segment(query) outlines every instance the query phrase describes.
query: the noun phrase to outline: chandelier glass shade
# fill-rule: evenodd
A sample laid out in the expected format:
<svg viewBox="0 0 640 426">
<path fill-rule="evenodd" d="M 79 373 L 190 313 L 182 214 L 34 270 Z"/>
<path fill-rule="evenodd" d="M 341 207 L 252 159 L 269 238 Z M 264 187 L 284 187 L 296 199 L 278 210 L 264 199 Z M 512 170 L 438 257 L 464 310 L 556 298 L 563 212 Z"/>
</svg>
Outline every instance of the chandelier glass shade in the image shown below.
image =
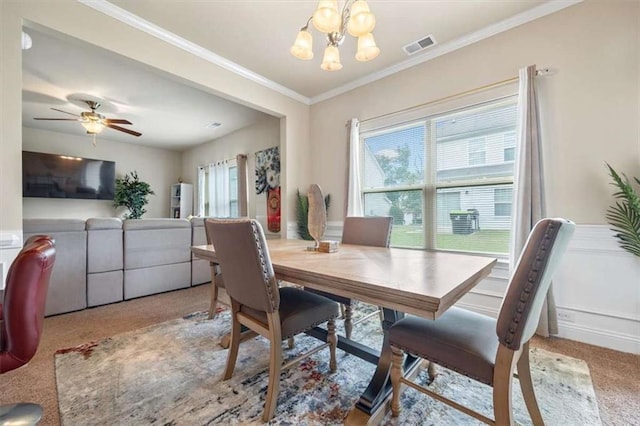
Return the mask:
<svg viewBox="0 0 640 426">
<path fill-rule="evenodd" d="M 358 46 L 355 58 L 361 62 L 372 60 L 379 55 L 380 50 L 376 45 L 372 32 L 376 23 L 375 16 L 371 13 L 369 6 L 365 0 L 346 0 L 340 13 L 337 0 L 321 0 L 312 16 L 308 20 L 305 26 L 301 28 L 293 45 L 290 49 L 290 53 L 297 58 L 304 60 L 313 59 L 312 33 L 308 30 L 310 22 L 319 31 L 326 34 L 327 44 L 322 61 L 321 68 L 327 71 L 336 71 L 342 68 L 340 60 L 339 46 L 344 40 L 345 30 L 351 35 L 358 38 Z"/>
<path fill-rule="evenodd" d="M 105 127 L 104 116 L 94 112 L 81 112 L 82 119 L 81 124 L 85 129 L 88 135 L 89 133 L 94 135 L 100 133 Z"/>
</svg>

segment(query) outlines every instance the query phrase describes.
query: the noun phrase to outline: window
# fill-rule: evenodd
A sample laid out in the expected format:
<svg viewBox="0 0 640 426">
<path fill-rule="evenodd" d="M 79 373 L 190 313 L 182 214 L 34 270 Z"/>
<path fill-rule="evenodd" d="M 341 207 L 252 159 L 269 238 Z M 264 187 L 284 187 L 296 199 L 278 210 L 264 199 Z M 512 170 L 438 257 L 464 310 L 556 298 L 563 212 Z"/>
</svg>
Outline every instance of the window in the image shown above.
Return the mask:
<svg viewBox="0 0 640 426">
<path fill-rule="evenodd" d="M 360 135 L 362 150 L 362 195 L 365 215 L 388 215 L 394 218 L 391 246 L 499 254 L 508 254 L 513 186 L 516 116 L 516 97 L 510 96 L 503 99 L 445 113 L 437 113 L 397 125 L 392 123 L 374 130 L 363 130 Z"/>
<path fill-rule="evenodd" d="M 222 161 L 198 168 L 198 215 L 202 216 L 219 217 L 238 217 L 238 169 L 236 159 Z"/>
<path fill-rule="evenodd" d="M 485 143 L 485 138 L 477 138 L 469 140 L 468 149 L 468 153 L 469 165 L 476 165 L 485 164 L 486 160 Z"/>
<path fill-rule="evenodd" d="M 513 192 L 511 187 L 504 188 L 494 188 L 494 216 L 499 217 L 510 217 L 512 210 L 512 204 Z"/>
</svg>

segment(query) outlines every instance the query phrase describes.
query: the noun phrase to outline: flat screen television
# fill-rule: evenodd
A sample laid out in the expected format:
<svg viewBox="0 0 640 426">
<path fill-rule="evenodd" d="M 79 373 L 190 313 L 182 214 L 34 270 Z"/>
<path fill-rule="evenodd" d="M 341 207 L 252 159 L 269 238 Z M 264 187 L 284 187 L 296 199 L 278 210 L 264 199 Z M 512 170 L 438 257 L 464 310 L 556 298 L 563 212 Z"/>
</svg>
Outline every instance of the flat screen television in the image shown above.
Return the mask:
<svg viewBox="0 0 640 426">
<path fill-rule="evenodd" d="M 23 186 L 23 197 L 63 198 L 113 200 L 115 185 L 115 162 L 69 156 L 23 151 L 22 156 Z"/>
</svg>

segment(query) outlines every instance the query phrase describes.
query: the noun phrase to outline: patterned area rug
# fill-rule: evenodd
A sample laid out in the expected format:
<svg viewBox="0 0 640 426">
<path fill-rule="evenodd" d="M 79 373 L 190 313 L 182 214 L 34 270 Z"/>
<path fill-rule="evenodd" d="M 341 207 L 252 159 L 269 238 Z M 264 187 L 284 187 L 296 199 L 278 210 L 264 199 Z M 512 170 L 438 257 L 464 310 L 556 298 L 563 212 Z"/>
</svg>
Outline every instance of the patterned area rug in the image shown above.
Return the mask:
<svg viewBox="0 0 640 426">
<path fill-rule="evenodd" d="M 170 425 L 259 424 L 268 380 L 269 345 L 265 339 L 257 338 L 241 344 L 234 375 L 230 381 L 221 381 L 227 354 L 217 343 L 229 327 L 229 312 L 223 312 L 213 320 L 206 320 L 206 313 L 200 313 L 58 352 L 55 361 L 60 417 L 63 425 L 132 425 L 151 424 Z M 374 366 L 338 349 L 338 372 L 330 375 L 328 365 L 328 350 L 322 350 L 304 362 L 283 372 L 275 419 L 270 423 L 278 425 L 318 425 L 341 424 L 372 376 Z M 601 423 L 588 369 L 583 361 L 540 350 L 531 353 L 534 384 L 544 419 L 549 425 L 597 425 Z M 403 410 L 401 418 L 393 419 L 388 414 L 382 424 L 476 425 L 481 423 L 411 389 L 406 389 L 402 398 Z M 430 388 L 490 416 L 492 412 L 491 388 L 473 381 L 444 368 L 439 368 Z M 354 339 L 380 345 L 379 323 L 373 318 L 354 327 Z M 531 424 L 518 385 L 514 382 L 514 407 L 518 424 Z M 297 338 L 295 348 L 285 350 L 285 357 L 293 357 L 318 341 L 303 335 Z M 424 383 L 426 376 L 424 372 L 417 378 Z"/>
</svg>

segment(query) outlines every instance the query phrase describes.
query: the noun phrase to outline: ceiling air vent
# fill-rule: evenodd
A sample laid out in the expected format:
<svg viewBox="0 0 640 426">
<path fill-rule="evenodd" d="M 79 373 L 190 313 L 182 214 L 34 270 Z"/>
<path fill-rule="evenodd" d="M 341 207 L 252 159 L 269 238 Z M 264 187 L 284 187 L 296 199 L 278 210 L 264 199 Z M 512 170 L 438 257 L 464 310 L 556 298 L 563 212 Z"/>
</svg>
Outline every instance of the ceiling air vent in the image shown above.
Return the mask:
<svg viewBox="0 0 640 426">
<path fill-rule="evenodd" d="M 436 42 L 432 35 L 428 35 L 428 36 L 404 46 L 403 49 L 407 55 L 411 55 L 416 53 L 436 44 Z"/>
<path fill-rule="evenodd" d="M 206 126 L 208 128 L 216 128 L 222 125 L 222 124 L 218 122 L 214 122 Z"/>
</svg>

